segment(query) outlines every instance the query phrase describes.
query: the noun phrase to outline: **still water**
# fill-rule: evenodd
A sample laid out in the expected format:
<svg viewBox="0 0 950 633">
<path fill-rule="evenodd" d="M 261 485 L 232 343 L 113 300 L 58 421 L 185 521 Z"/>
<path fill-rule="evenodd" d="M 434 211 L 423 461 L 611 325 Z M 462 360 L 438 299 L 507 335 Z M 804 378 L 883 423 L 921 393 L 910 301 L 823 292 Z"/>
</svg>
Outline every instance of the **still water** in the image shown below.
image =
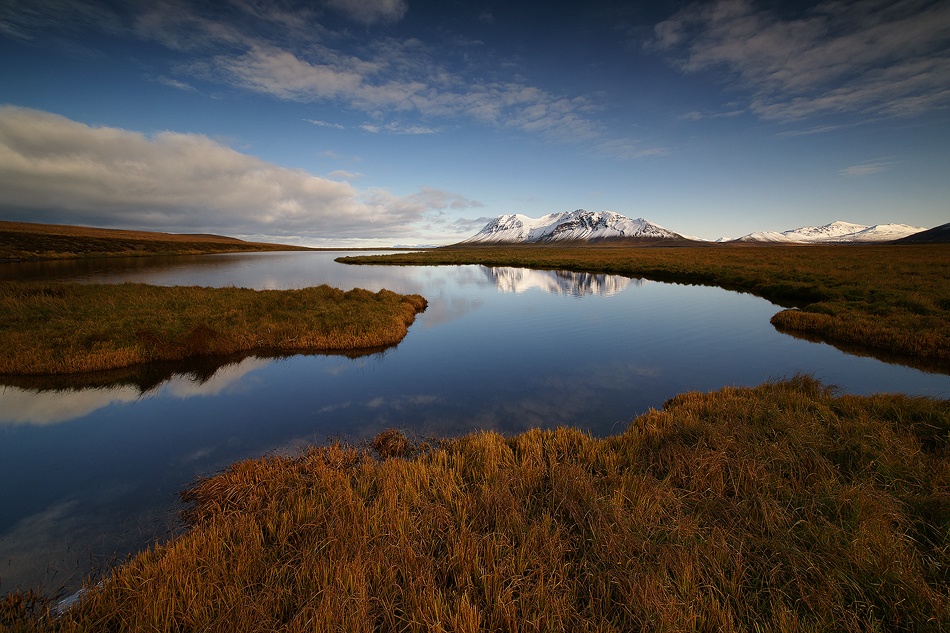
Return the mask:
<svg viewBox="0 0 950 633">
<path fill-rule="evenodd" d="M 473 266 L 421 267 L 346 266 L 332 261 L 339 253 L 301 252 L 1 265 L 0 278 L 45 279 L 116 283 L 134 281 L 163 285 L 241 286 L 262 289 L 295 288 L 326 283 L 342 288 L 387 289 L 426 296 L 430 304 L 396 348 L 353 359 L 342 356 L 300 355 L 276 359 L 246 358 L 220 366 L 166 368 L 165 379 L 83 388 L 44 384 L 42 388 L 0 387 L 0 592 L 33 586 L 70 591 L 90 572 L 177 530 L 178 493 L 198 476 L 212 474 L 238 459 L 298 451 L 301 446 L 337 438 L 359 441 L 393 426 L 421 435 L 456 435 L 482 428 L 513 434 L 531 427 L 578 426 L 600 436 L 622 431 L 633 417 L 685 390 L 714 390 L 726 385 L 752 385 L 805 371 L 850 393 L 899 392 L 950 398 L 950 377 L 885 363 L 777 333 L 768 321 L 779 308 L 763 299 L 716 288 L 659 283 L 616 276 Z"/>
</svg>

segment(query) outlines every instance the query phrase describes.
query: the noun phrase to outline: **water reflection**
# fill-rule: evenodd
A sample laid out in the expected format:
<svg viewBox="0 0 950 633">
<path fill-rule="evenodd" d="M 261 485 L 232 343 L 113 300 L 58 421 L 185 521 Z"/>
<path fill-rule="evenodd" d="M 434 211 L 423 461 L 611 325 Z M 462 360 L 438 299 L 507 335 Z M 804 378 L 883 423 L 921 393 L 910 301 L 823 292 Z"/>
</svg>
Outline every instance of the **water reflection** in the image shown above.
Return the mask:
<svg viewBox="0 0 950 633">
<path fill-rule="evenodd" d="M 138 385 L 130 384 L 93 388 L 45 389 L 29 389 L 13 386 L 0 387 L 0 424 L 26 424 L 43 425 L 65 422 L 83 417 L 110 405 L 134 402 L 143 398 L 164 395 L 181 399 L 199 396 L 215 396 L 223 393 L 249 373 L 268 364 L 271 360 L 255 357 L 249 357 L 238 362 L 219 366 L 212 374 L 173 374 L 165 381 L 144 391 Z"/>
<path fill-rule="evenodd" d="M 509 267 L 482 267 L 485 274 L 501 292 L 523 293 L 531 289 L 539 289 L 552 294 L 579 297 L 595 295 L 610 296 L 618 293 L 631 285 L 642 286 L 643 280 L 614 275 L 566 271 L 537 270 Z"/>
</svg>

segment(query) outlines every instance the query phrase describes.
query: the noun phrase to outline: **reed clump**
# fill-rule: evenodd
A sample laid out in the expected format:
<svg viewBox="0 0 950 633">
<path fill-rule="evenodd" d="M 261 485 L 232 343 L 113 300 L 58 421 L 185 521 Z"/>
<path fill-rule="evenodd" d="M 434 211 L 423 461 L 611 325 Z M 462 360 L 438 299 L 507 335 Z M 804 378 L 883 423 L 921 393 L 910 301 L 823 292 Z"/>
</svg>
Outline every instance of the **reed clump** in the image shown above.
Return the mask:
<svg viewBox="0 0 950 633">
<path fill-rule="evenodd" d="M 624 247 L 554 247 L 550 246 L 492 247 L 448 247 L 415 253 L 340 258 L 344 263 L 428 265 L 477 264 L 617 274 L 669 282 L 707 284 L 755 294 L 781 304 L 801 308 L 781 311 L 771 321 L 779 330 L 878 355 L 950 372 L 950 244 L 926 245 L 798 246 L 741 246 L 653 248 Z"/>
<path fill-rule="evenodd" d="M 857 631 L 880 630 L 933 631 L 950 630 L 950 402 L 893 395 L 842 396 L 806 376 L 759 386 L 681 395 L 634 420 L 624 433 L 600 440 L 573 429 L 534 430 L 509 438 L 488 431 L 461 437 L 401 457 L 335 444 L 292 457 L 271 457 L 238 463 L 219 475 L 198 481 L 185 495 L 189 528 L 184 536 L 149 551 L 118 569 L 52 626 L 59 631 L 553 631 Z M 405 438 L 391 432 L 379 444 L 404 449 Z"/>
<path fill-rule="evenodd" d="M 404 338 L 416 315 L 426 308 L 426 300 L 418 295 L 401 295 L 384 290 L 375 293 L 358 289 L 345 292 L 325 285 L 294 290 L 255 290 L 238 288 L 166 287 L 139 284 L 95 285 L 31 282 L 0 282 L 0 375 L 66 374 L 120 368 L 143 363 L 250 352 L 344 351 L 392 346 Z"/>
</svg>

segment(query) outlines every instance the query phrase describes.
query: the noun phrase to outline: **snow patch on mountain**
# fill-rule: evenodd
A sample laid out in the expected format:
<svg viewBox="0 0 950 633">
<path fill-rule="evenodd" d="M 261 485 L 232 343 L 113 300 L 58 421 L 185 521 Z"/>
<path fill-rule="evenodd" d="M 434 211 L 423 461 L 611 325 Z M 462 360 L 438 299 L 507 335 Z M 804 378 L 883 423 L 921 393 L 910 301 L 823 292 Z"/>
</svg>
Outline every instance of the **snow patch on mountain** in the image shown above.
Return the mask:
<svg viewBox="0 0 950 633">
<path fill-rule="evenodd" d="M 520 214 L 509 214 L 500 216 L 490 222 L 478 233 L 462 242 L 467 244 L 478 243 L 545 243 L 583 241 L 596 241 L 629 238 L 664 239 L 684 239 L 680 235 L 641 218 L 634 220 L 610 211 L 592 212 L 581 209 L 572 212 L 554 213 L 536 219 Z"/>
</svg>

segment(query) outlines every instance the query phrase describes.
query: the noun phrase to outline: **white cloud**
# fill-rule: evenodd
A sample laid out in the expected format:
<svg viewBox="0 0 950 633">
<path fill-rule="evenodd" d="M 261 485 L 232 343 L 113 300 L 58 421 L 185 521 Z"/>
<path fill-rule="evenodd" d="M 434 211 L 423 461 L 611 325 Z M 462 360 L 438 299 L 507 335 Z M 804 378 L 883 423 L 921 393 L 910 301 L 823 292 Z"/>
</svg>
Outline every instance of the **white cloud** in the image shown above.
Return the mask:
<svg viewBox="0 0 950 633">
<path fill-rule="evenodd" d="M 673 54 L 684 73 L 725 69 L 751 92 L 750 108 L 763 119 L 785 121 L 832 113 L 857 113 L 864 116 L 904 116 L 924 113 L 950 104 L 950 91 L 946 79 L 950 74 L 950 3 L 921 0 L 836 0 L 824 2 L 795 17 L 784 17 L 775 12 L 759 8 L 750 0 L 720 0 L 714 3 L 694 4 L 656 26 L 651 48 Z"/>
<path fill-rule="evenodd" d="M 319 127 L 324 127 L 336 129 L 340 129 L 341 130 L 346 128 L 341 124 L 328 122 L 323 120 L 303 119 L 307 122 Z"/>
<path fill-rule="evenodd" d="M 351 172 L 344 170 L 336 170 L 327 175 L 330 178 L 342 180 L 355 180 L 361 178 L 365 176 L 365 174 L 357 172 Z"/>
<path fill-rule="evenodd" d="M 89 126 L 46 112 L 6 106 L 0 108 L 0 208 L 8 213 L 30 212 L 29 219 L 179 231 L 206 230 L 232 234 L 303 235 L 322 237 L 389 237 L 413 235 L 413 226 L 431 212 L 479 205 L 463 196 L 425 187 L 419 193 L 401 197 L 382 190 L 359 191 L 348 183 L 318 177 L 297 169 L 288 169 L 236 151 L 203 135 L 161 132 L 151 136 L 115 128 Z"/>
</svg>

